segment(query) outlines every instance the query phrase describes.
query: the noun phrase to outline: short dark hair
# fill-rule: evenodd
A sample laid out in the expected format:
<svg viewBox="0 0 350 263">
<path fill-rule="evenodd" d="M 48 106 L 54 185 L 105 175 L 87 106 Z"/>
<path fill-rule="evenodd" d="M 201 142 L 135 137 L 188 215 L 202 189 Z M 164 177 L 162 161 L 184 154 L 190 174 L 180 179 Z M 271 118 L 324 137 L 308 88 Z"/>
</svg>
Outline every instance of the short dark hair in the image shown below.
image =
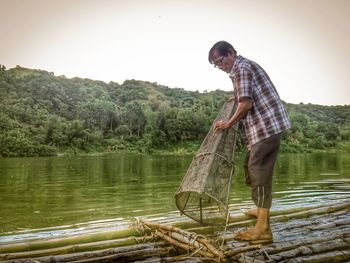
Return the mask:
<svg viewBox="0 0 350 263">
<path fill-rule="evenodd" d="M 237 52 L 231 44 L 226 41 L 220 41 L 216 43 L 212 46 L 212 47 L 209 52 L 208 59 L 209 63 L 212 64 L 213 64 L 212 56 L 214 52 L 215 51 L 216 51 L 222 56 L 227 56 L 229 52 L 233 51 L 233 52 L 236 56 Z"/>
</svg>

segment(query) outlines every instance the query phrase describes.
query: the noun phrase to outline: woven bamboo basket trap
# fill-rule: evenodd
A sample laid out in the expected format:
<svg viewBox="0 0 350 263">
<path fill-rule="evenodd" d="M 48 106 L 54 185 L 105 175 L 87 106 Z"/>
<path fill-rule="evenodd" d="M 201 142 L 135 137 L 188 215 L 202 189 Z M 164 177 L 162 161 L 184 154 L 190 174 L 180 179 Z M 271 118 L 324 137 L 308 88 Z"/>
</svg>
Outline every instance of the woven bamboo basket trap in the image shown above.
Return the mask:
<svg viewBox="0 0 350 263">
<path fill-rule="evenodd" d="M 233 158 L 237 135 L 238 125 L 235 125 L 230 128 L 219 131 L 214 131 L 214 123 L 220 120 L 228 120 L 233 114 L 235 110 L 235 104 L 233 99 L 225 102 L 215 120 L 208 133 L 191 163 L 185 175 L 179 188 L 175 194 L 175 199 L 176 205 L 182 214 L 184 214 L 196 221 L 202 224 L 222 223 L 228 217 L 228 204 L 232 178 L 234 170 Z"/>
</svg>

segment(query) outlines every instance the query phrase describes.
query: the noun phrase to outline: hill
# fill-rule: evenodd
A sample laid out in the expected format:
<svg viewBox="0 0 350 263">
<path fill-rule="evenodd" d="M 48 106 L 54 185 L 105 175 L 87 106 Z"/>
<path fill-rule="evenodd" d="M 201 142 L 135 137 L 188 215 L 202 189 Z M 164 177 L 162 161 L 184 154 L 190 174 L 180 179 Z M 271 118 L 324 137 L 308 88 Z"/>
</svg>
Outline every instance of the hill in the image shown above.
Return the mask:
<svg viewBox="0 0 350 263">
<path fill-rule="evenodd" d="M 128 80 L 121 84 L 113 82 L 108 83 L 88 79 L 76 78 L 69 79 L 63 76 L 56 76 L 50 72 L 19 67 L 8 69 L 0 66 L 0 156 L 36 156 L 55 155 L 59 153 L 70 153 L 114 151 L 132 151 L 151 152 L 155 150 L 180 148 L 191 151 L 195 151 L 207 132 L 223 103 L 231 94 L 218 90 L 206 93 L 192 92 L 140 80 Z M 285 136 L 282 150 L 298 152 L 334 147 L 350 139 L 350 106 L 324 106 L 308 104 L 286 104 L 287 108 L 292 120 L 293 127 Z"/>
</svg>

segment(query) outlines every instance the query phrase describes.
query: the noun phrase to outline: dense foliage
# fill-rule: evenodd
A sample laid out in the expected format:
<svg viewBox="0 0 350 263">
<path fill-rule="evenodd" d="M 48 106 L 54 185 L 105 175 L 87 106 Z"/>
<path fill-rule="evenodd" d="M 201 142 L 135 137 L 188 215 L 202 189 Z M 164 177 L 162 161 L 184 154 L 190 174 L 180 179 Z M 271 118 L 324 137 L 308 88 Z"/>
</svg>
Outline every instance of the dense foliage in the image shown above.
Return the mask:
<svg viewBox="0 0 350 263">
<path fill-rule="evenodd" d="M 56 76 L 52 73 L 40 70 L 35 70 L 18 67 L 8 70 L 0 64 L 0 156 L 36 156 L 55 155 L 59 153 L 71 153 L 103 151 L 145 151 L 150 152 L 156 149 L 182 149 L 194 151 L 205 136 L 224 101 L 229 97 L 228 93 L 219 90 L 203 93 L 187 91 L 177 88 L 172 88 L 144 81 L 128 80 L 121 84 L 113 82 L 108 83 L 86 79 L 77 78 L 69 79 L 63 76 Z M 306 151 L 312 149 L 323 149 L 336 146 L 338 142 L 350 140 L 350 106 L 335 106 L 303 105 L 286 104 L 294 126 L 285 136 L 283 149 L 287 151 Z"/>
</svg>

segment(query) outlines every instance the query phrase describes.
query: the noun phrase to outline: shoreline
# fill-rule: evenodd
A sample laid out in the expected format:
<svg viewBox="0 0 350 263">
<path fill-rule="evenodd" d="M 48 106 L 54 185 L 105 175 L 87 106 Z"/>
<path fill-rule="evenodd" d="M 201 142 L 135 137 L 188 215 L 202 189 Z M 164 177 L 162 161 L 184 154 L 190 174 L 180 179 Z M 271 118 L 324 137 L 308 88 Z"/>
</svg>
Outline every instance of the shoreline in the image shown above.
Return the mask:
<svg viewBox="0 0 350 263">
<path fill-rule="evenodd" d="M 20 155 L 0 156 L 0 158 L 18 158 L 25 157 L 23 158 L 34 157 L 83 157 L 100 156 L 118 154 L 127 154 L 150 155 L 162 155 L 166 156 L 169 155 L 195 155 L 197 151 L 192 148 L 178 147 L 179 148 L 167 149 L 153 149 L 149 150 L 143 149 L 132 150 L 98 151 L 85 152 L 83 151 L 74 151 L 68 150 L 60 152 L 50 155 Z M 341 146 L 342 147 L 334 147 L 326 149 L 312 149 L 308 148 L 303 151 L 286 151 L 282 149 L 280 150 L 280 154 L 299 154 L 322 153 L 350 153 L 350 148 Z M 243 150 L 236 150 L 236 154 L 242 154 L 246 152 L 244 148 Z M 197 148 L 199 149 L 200 144 Z"/>
</svg>

